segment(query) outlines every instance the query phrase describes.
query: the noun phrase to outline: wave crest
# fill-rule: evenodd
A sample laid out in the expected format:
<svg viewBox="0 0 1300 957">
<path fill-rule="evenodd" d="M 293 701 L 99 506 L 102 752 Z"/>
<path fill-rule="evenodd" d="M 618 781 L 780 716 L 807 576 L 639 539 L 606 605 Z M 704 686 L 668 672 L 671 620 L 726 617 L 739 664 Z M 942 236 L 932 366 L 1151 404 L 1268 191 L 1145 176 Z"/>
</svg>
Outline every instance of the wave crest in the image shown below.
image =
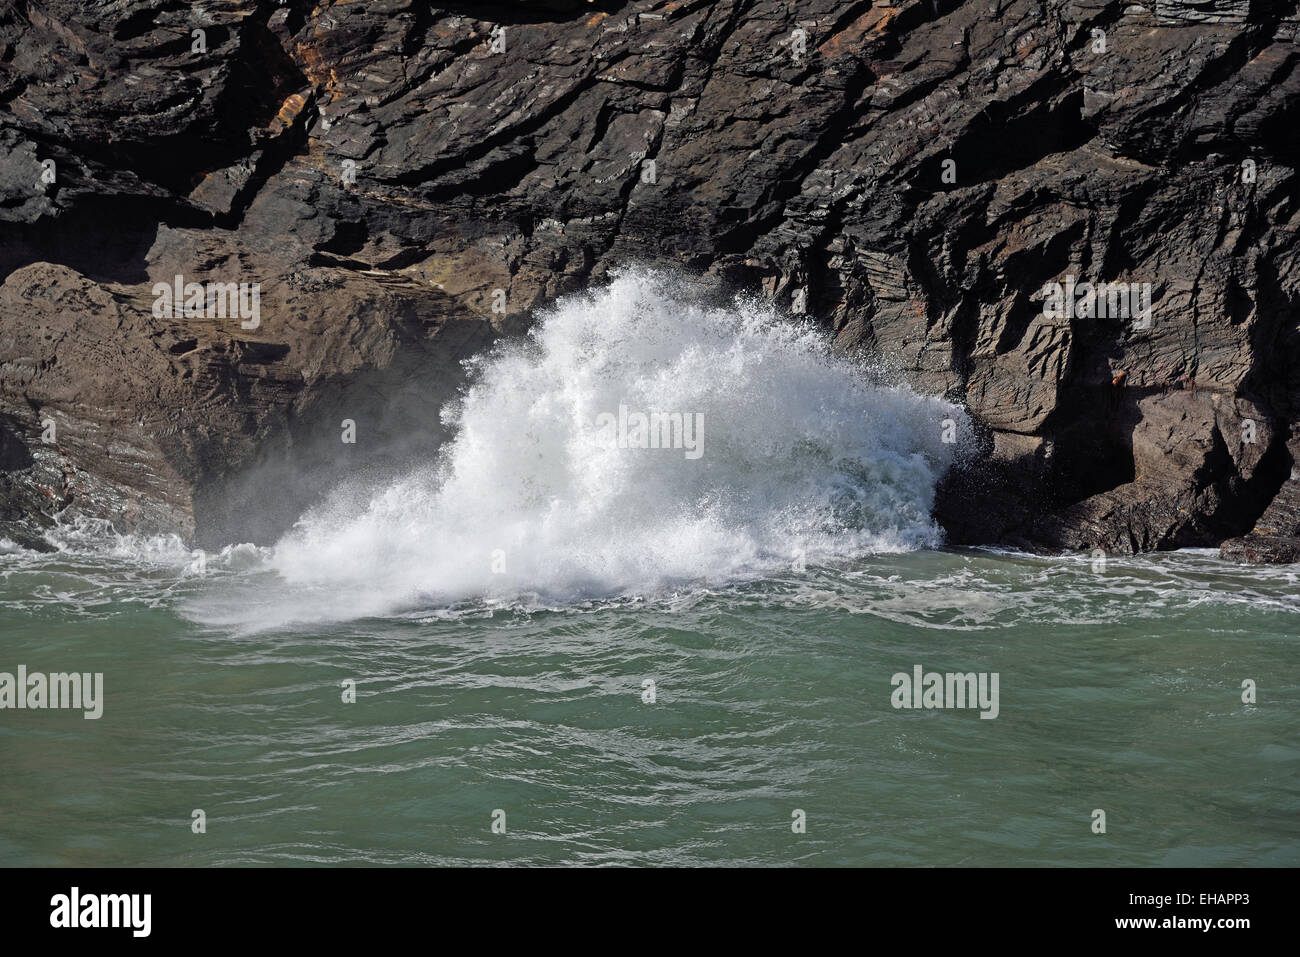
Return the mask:
<svg viewBox="0 0 1300 957">
<path fill-rule="evenodd" d="M 718 583 L 780 567 L 938 545 L 942 535 L 930 516 L 935 486 L 961 443 L 943 443 L 944 419 L 960 436 L 970 430 L 965 412 L 949 402 L 871 381 L 861 366 L 832 352 L 822 329 L 781 318 L 767 303 L 743 297 L 721 306 L 699 302 L 673 275 L 632 269 L 598 291 L 565 298 L 543 314 L 527 338 L 502 344 L 472 362 L 472 379 L 461 401 L 441 414 L 458 431 L 438 460 L 360 502 L 346 494 L 306 515 L 275 547 L 270 563 L 288 583 L 314 592 L 311 617 L 352 617 L 468 600 L 504 600 L 527 594 L 562 601 L 656 591 L 694 582 Z M 681 448 L 630 448 L 644 435 L 628 434 L 627 417 L 676 412 L 701 427 L 698 458 Z M 610 432 L 622 411 L 622 442 Z"/>
</svg>

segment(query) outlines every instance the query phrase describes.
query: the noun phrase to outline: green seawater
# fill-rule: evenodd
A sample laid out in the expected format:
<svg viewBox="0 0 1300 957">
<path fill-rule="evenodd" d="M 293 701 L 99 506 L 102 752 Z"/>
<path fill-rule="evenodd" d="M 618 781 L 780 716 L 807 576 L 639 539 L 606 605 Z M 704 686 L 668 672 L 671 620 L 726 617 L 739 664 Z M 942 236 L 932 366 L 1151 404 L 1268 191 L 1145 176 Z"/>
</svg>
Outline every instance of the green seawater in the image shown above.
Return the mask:
<svg viewBox="0 0 1300 957">
<path fill-rule="evenodd" d="M 1203 551 L 1106 562 L 973 551 L 925 551 L 881 556 L 755 580 L 574 604 L 465 604 L 313 626 L 224 627 L 203 611 L 226 596 L 283 589 L 272 572 L 214 560 L 201 576 L 148 556 L 68 551 L 47 557 L 16 551 L 0 555 L 0 670 L 103 672 L 103 717 L 92 721 L 73 711 L 0 710 L 0 865 L 33 866 L 168 865 L 706 865 L 809 866 L 1064 865 L 1247 866 L 1300 864 L 1300 591 L 1293 569 L 1234 567 Z M 891 677 L 919 665 L 927 671 L 999 673 L 999 716 L 990 720 L 971 709 L 895 710 Z M 1243 703 L 1244 680 L 1257 683 L 1256 703 Z M 206 813 L 206 833 L 193 833 L 193 810 Z M 1106 811 L 1106 833 L 1094 833 L 1094 809 Z M 346 680 L 356 681 L 356 703 L 343 703 Z"/>
</svg>

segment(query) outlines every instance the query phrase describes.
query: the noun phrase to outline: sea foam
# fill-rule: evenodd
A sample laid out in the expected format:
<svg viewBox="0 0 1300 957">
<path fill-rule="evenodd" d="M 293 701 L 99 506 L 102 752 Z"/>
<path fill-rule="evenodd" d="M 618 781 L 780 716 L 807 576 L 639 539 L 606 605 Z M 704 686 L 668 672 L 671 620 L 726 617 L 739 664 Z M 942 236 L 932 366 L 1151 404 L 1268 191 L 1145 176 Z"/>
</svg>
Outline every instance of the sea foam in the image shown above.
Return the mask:
<svg viewBox="0 0 1300 957">
<path fill-rule="evenodd" d="M 935 487 L 962 442 L 943 442 L 944 426 L 960 440 L 970 434 L 966 413 L 949 402 L 873 382 L 862 366 L 832 351 L 824 329 L 778 315 L 769 304 L 744 296 L 722 306 L 701 303 L 681 279 L 656 271 L 628 270 L 601 289 L 560 299 L 522 340 L 506 341 L 471 362 L 470 383 L 457 403 L 440 414 L 456 432 L 437 460 L 362 499 L 346 493 L 306 514 L 274 548 L 269 561 L 293 594 L 275 615 L 311 619 L 380 615 L 469 601 L 541 600 L 548 603 L 652 593 L 699 584 L 717 584 L 806 563 L 936 546 L 942 535 L 930 516 Z M 618 447 L 597 424 L 621 408 L 682 415 L 703 423 L 702 454 L 693 459 L 674 449 Z"/>
</svg>

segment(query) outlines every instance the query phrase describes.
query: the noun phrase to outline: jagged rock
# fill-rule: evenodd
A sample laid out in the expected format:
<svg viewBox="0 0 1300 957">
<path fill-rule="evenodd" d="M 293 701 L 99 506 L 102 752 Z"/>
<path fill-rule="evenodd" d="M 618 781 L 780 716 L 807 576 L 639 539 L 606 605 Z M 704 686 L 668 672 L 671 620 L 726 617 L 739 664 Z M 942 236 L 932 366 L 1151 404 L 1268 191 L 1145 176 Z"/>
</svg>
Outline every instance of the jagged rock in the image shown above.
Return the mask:
<svg viewBox="0 0 1300 957">
<path fill-rule="evenodd" d="M 1300 436 L 1293 436 L 1287 444 L 1288 460 L 1285 465 L 1289 470 L 1287 478 L 1249 533 L 1223 542 L 1219 552 L 1224 559 L 1256 563 L 1281 563 L 1300 562 Z"/>
<path fill-rule="evenodd" d="M 1228 560 L 1252 564 L 1287 564 L 1300 562 L 1300 536 L 1262 536 L 1253 534 L 1226 540 L 1220 547 L 1220 556 Z"/>
<path fill-rule="evenodd" d="M 17 520 L 35 516 L 108 518 L 121 532 L 177 533 L 206 547 L 262 538 L 296 519 L 300 508 L 356 469 L 378 472 L 397 467 L 411 453 L 431 454 L 437 431 L 436 410 L 462 381 L 457 363 L 492 341 L 490 323 L 449 308 L 451 299 L 426 283 L 402 277 L 371 277 L 344 269 L 314 269 L 309 280 L 280 276 L 254 259 L 242 265 L 253 275 L 265 275 L 258 328 L 245 331 L 239 318 L 156 318 L 152 285 L 97 284 L 64 266 L 39 263 L 14 271 L 0 287 L 0 309 L 6 317 L 0 355 L 6 392 L 27 398 L 0 414 L 0 481 L 10 494 L 0 517 L 0 535 L 31 540 Z M 220 270 L 223 259 L 244 253 L 210 244 L 206 235 L 168 237 L 186 262 Z M 351 419 L 366 440 L 359 446 L 342 444 L 342 420 Z M 155 280 L 170 284 L 174 264 L 155 266 Z"/>
<path fill-rule="evenodd" d="M 1250 9 L 1250 0 L 1155 0 L 1158 21 L 1162 24 L 1199 23 L 1241 23 L 1245 21 Z"/>
<path fill-rule="evenodd" d="M 1300 223 L 1300 60 L 1294 7 L 1184 1 L 1000 0 L 996 3 L 646 0 L 479 5 L 380 0 L 372 3 L 118 0 L 85 17 L 82 3 L 52 0 L 0 10 L 0 234 L 2 417 L 7 515 L 81 508 L 123 521 L 129 510 L 109 489 L 138 500 L 134 521 L 215 540 L 238 528 L 240 477 L 311 466 L 302 499 L 339 470 L 302 453 L 301 414 L 338 415 L 328 396 L 397 388 L 400 376 L 452 386 L 458 352 L 526 327 L 531 309 L 633 260 L 675 264 L 720 287 L 763 290 L 788 307 L 799 297 L 845 350 L 886 356 L 916 387 L 968 403 L 982 439 L 940 490 L 936 510 L 954 542 L 999 542 L 1033 548 L 1136 549 L 1215 544 L 1250 531 L 1287 487 L 1285 438 L 1300 428 L 1300 266 L 1294 232 Z M 227 325 L 153 322 L 147 290 L 178 272 L 201 279 L 263 282 L 279 318 L 254 336 Z M 1150 317 L 1045 314 L 1045 284 L 1070 278 L 1151 286 Z M 69 442 L 55 453 L 39 448 L 36 408 L 68 415 Z M 284 503 L 253 524 L 259 541 L 274 536 L 301 501 Z M 63 333 L 57 357 L 31 325 Z M 36 190 L 45 159 L 54 160 L 56 181 Z M 96 314 L 60 318 L 59 301 Z M 398 353 L 390 344 L 405 335 L 421 345 Z M 205 30 L 206 52 L 195 52 L 193 30 Z M 110 362 L 126 376 L 81 368 Z"/>
</svg>

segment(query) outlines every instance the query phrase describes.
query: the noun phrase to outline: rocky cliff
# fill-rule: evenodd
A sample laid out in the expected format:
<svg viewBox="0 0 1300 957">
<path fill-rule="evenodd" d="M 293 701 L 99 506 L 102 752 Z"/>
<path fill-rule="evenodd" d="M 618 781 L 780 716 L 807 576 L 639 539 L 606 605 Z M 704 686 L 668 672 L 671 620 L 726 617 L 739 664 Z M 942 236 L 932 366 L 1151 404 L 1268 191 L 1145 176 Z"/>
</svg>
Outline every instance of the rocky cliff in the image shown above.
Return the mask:
<svg viewBox="0 0 1300 957">
<path fill-rule="evenodd" d="M 1119 552 L 1222 543 L 1225 556 L 1261 562 L 1300 558 L 1300 264 L 1294 237 L 1300 217 L 1300 23 L 1294 1 L 908 0 L 899 3 L 761 0 L 426 4 L 412 0 L 209 0 L 4 0 L 0 23 L 0 532 L 25 541 L 56 512 L 110 519 L 122 530 L 178 531 L 200 544 L 273 539 L 308 500 L 351 471 L 392 469 L 436 440 L 437 406 L 459 386 L 459 359 L 525 327 L 532 309 L 630 262 L 671 263 L 723 288 L 757 290 L 826 324 L 838 347 L 885 357 L 919 389 L 963 401 L 979 424 L 980 445 L 941 488 L 937 514 L 954 542 Z M 259 285 L 259 311 L 160 304 L 158 289 L 179 283 Z M 345 418 L 366 440 L 339 442 Z"/>
</svg>

